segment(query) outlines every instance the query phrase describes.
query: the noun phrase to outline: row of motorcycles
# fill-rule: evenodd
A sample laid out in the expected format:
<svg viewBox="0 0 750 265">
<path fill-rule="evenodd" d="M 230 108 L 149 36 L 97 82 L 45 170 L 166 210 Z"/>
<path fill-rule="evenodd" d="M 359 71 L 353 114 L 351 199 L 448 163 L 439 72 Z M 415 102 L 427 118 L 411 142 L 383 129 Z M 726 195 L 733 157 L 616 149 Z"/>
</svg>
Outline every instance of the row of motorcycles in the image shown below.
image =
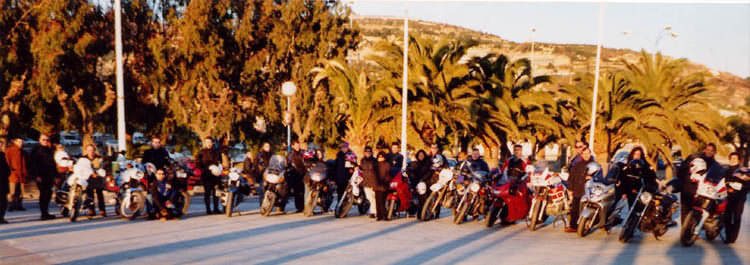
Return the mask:
<svg viewBox="0 0 750 265">
<path fill-rule="evenodd" d="M 525 219 L 529 231 L 534 231 L 552 217 L 554 226 L 561 220 L 567 227 L 566 218 L 572 209 L 573 197 L 567 186 L 567 174 L 553 172 L 554 165 L 545 161 L 519 168 L 491 172 L 476 170 L 470 161 L 449 161 L 439 155 L 433 159 L 432 174 L 413 184 L 408 171 L 398 171 L 391 181 L 386 201 L 387 221 L 412 212 L 422 221 L 429 221 L 440 217 L 442 208 L 451 209 L 454 224 L 460 224 L 471 218 L 476 221 L 483 217 L 485 227 L 493 227 L 498 221 L 505 226 Z M 637 230 L 648 233 L 659 239 L 674 222 L 672 217 L 678 209 L 676 197 L 673 193 L 674 181 L 656 188 L 650 187 L 644 177 L 624 169 L 629 167 L 623 157 L 616 157 L 606 177 L 597 163 L 587 164 L 585 192 L 580 201 L 577 234 L 583 237 L 598 229 L 607 232 L 624 221 L 619 237 L 620 242 L 629 242 Z M 260 202 L 260 215 L 269 216 L 277 206 L 282 212 L 289 196 L 305 193 L 304 216 L 312 216 L 317 208 L 327 213 L 336 201 L 334 215 L 338 218 L 346 217 L 355 205 L 361 215 L 366 214 L 372 205 L 365 195 L 362 176 L 355 159 L 348 161 L 346 167 L 352 175 L 345 187 L 337 187 L 328 177 L 333 166 L 331 161 L 318 161 L 306 164 L 305 181 L 309 189 L 304 192 L 289 184 L 289 179 L 295 177 L 287 167 L 285 157 L 272 156 L 263 173 L 262 198 Z M 737 178 L 725 179 L 721 170 L 709 170 L 702 159 L 698 158 L 690 163 L 690 179 L 697 187 L 694 203 L 682 225 L 680 239 L 683 245 L 691 246 L 703 231 L 707 240 L 712 240 L 725 234 L 736 239 L 737 231 L 728 231 L 722 234 L 727 194 L 743 190 L 744 182 Z M 156 169 L 152 164 L 141 165 L 133 161 L 121 161 L 119 173 L 108 190 L 116 193 L 116 207 L 118 215 L 131 220 L 141 215 L 153 216 L 157 211 L 148 188 Z M 62 210 L 62 214 L 76 222 L 82 208 L 93 208 L 93 198 L 88 198 L 89 179 L 93 176 L 105 177 L 103 170 L 91 171 L 91 162 L 80 158 L 71 168 L 66 180 L 56 194 L 56 201 Z M 220 180 L 216 193 L 227 216 L 231 216 L 250 193 L 251 186 L 239 168 L 224 169 L 217 164 L 208 168 Z M 188 177 L 193 171 L 177 163 L 171 163 L 167 171 L 172 173 L 171 182 L 177 192 L 167 207 L 177 218 L 187 212 L 190 204 Z M 631 183 L 623 194 L 617 193 L 617 181 Z M 628 207 L 617 207 L 621 197 L 628 197 Z M 335 201 L 333 195 L 338 188 L 343 188 L 342 196 Z M 624 210 L 626 214 L 624 219 L 619 218 Z"/>
<path fill-rule="evenodd" d="M 90 196 L 87 190 L 93 188 L 94 183 L 101 183 L 102 188 L 115 194 L 115 210 L 118 216 L 132 221 L 140 216 L 147 216 L 153 218 L 158 215 L 164 216 L 168 213 L 159 212 L 149 188 L 150 182 L 156 181 L 154 177 L 157 170 L 153 164 L 149 163 L 142 164 L 136 161 L 130 161 L 122 160 L 114 163 L 113 172 L 117 173 L 113 176 L 107 176 L 105 169 L 92 170 L 91 161 L 85 158 L 81 158 L 74 162 L 66 162 L 64 176 L 65 180 L 55 192 L 55 202 L 61 210 L 61 215 L 69 218 L 71 222 L 75 222 L 81 215 L 83 209 L 94 209 L 94 198 Z M 219 180 L 215 196 L 219 198 L 225 214 L 230 218 L 235 211 L 237 207 L 250 193 L 251 188 L 246 178 L 242 177 L 243 172 L 238 168 L 234 167 L 228 170 L 223 169 L 221 165 L 211 165 L 208 170 Z M 181 217 L 187 213 L 191 202 L 189 178 L 195 171 L 185 165 L 172 161 L 164 170 L 172 192 L 165 204 L 166 211 L 173 217 Z M 93 178 L 100 178 L 95 182 Z"/>
</svg>

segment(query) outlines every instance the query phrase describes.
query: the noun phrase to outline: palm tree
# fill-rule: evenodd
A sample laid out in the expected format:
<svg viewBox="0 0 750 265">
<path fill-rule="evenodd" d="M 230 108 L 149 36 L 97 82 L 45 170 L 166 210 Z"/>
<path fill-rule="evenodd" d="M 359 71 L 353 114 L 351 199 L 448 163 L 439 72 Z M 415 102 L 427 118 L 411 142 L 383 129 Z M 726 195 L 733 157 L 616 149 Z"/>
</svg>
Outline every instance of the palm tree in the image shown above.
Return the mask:
<svg viewBox="0 0 750 265">
<path fill-rule="evenodd" d="M 470 76 L 475 82 L 472 87 L 475 91 L 475 102 L 472 106 L 472 116 L 475 123 L 471 125 L 471 136 L 476 138 L 491 151 L 491 160 L 495 154 L 494 150 L 499 147 L 505 156 L 510 153 L 506 144 L 509 140 L 516 141 L 524 139 L 531 139 L 540 144 L 554 138 L 557 134 L 558 123 L 553 119 L 554 101 L 551 93 L 539 90 L 540 85 L 549 82 L 549 76 L 531 76 L 531 64 L 528 59 L 520 59 L 512 62 L 504 55 L 488 54 L 481 57 L 474 57 L 467 63 L 470 70 Z M 540 142 L 537 136 L 543 136 Z"/>
<path fill-rule="evenodd" d="M 649 118 L 643 120 L 640 125 L 646 132 L 636 139 L 640 141 L 655 141 L 649 145 L 657 152 L 650 152 L 651 160 L 655 160 L 657 155 L 671 162 L 671 150 L 674 145 L 679 145 L 683 151 L 689 153 L 695 151 L 700 143 L 717 143 L 719 140 L 717 128 L 721 128 L 725 124 L 723 119 L 716 110 L 712 109 L 705 94 L 711 85 L 707 80 L 709 74 L 705 72 L 690 72 L 688 68 L 689 64 L 686 59 L 671 60 L 658 54 L 653 58 L 642 51 L 640 61 L 634 64 L 625 62 L 627 70 L 626 76 L 631 86 L 645 97 L 653 100 L 659 107 L 640 114 Z M 656 134 L 662 135 L 664 139 L 651 138 Z"/>
<path fill-rule="evenodd" d="M 313 88 L 327 88 L 332 99 L 329 103 L 333 112 L 337 114 L 334 121 L 343 131 L 344 139 L 350 143 L 355 153 L 362 154 L 365 145 L 374 143 L 389 132 L 381 129 L 382 124 L 393 119 L 399 114 L 399 108 L 392 105 L 393 99 L 398 93 L 392 89 L 381 89 L 372 84 L 364 72 L 353 69 L 338 60 L 322 61 L 322 66 L 312 69 L 311 73 L 314 74 L 313 83 Z"/>
<path fill-rule="evenodd" d="M 409 38 L 409 67 L 408 71 L 409 95 L 409 133 L 418 137 L 418 139 L 409 138 L 409 142 L 413 143 L 417 146 L 445 139 L 452 133 L 459 133 L 471 124 L 469 110 L 474 100 L 474 92 L 470 87 L 472 80 L 466 78 L 468 73 L 468 67 L 460 61 L 465 55 L 470 45 L 466 43 L 442 41 L 437 42 L 412 35 Z M 381 68 L 378 86 L 392 88 L 401 89 L 402 83 L 402 74 L 403 50 L 399 41 L 380 41 L 375 44 L 373 53 L 366 55 L 367 59 L 373 62 Z M 400 97 L 396 97 L 396 101 L 400 104 Z"/>
</svg>

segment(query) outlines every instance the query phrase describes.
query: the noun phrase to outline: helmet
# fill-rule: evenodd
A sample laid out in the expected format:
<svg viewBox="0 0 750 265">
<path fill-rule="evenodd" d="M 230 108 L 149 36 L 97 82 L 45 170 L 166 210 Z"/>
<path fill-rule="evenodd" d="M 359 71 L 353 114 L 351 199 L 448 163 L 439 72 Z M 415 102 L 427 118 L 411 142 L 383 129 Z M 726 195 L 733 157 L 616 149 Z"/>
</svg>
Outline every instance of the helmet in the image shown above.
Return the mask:
<svg viewBox="0 0 750 265">
<path fill-rule="evenodd" d="M 596 162 L 591 162 L 587 164 L 586 169 L 586 175 L 589 176 L 594 176 L 601 175 L 602 169 L 600 165 Z"/>
<path fill-rule="evenodd" d="M 433 169 L 437 169 L 442 168 L 445 163 L 445 158 L 440 154 L 436 154 L 432 159 L 432 167 Z"/>
<path fill-rule="evenodd" d="M 154 174 L 157 170 L 156 166 L 152 163 L 151 164 L 150 162 L 145 164 L 145 167 L 148 174 Z"/>
<path fill-rule="evenodd" d="M 695 158 L 697 159 L 693 159 L 690 163 L 690 173 L 693 174 L 704 174 L 707 169 L 707 165 L 705 161 L 701 158 Z"/>
<path fill-rule="evenodd" d="M 302 155 L 304 160 L 309 160 L 314 158 L 315 156 L 315 152 L 311 150 L 309 151 L 304 151 Z"/>
<path fill-rule="evenodd" d="M 355 153 L 351 152 L 347 152 L 345 155 L 345 160 L 350 162 L 352 163 L 356 163 L 357 161 L 357 157 Z"/>
<path fill-rule="evenodd" d="M 217 176 L 217 177 L 220 176 L 223 170 L 222 166 L 220 165 L 210 165 L 209 168 L 208 168 L 212 175 Z"/>
</svg>

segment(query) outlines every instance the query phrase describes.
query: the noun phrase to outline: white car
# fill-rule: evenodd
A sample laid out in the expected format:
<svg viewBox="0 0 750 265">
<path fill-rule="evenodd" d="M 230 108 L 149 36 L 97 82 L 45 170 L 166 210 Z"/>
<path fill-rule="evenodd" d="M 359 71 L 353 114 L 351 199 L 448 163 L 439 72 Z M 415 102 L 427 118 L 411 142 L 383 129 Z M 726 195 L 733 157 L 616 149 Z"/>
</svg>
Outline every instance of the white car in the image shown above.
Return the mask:
<svg viewBox="0 0 750 265">
<path fill-rule="evenodd" d="M 70 134 L 61 134 L 60 137 L 60 143 L 63 145 L 69 146 L 70 145 L 80 145 L 81 143 L 80 139 L 74 135 Z"/>
</svg>

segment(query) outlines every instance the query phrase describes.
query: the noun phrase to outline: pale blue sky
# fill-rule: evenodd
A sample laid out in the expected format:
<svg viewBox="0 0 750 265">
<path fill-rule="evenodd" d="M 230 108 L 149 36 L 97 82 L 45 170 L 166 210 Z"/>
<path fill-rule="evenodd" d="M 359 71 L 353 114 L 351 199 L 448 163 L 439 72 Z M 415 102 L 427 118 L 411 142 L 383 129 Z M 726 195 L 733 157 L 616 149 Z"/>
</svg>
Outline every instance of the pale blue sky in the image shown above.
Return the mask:
<svg viewBox="0 0 750 265">
<path fill-rule="evenodd" d="M 742 77 L 750 76 L 750 2 L 730 4 L 685 3 L 604 3 L 604 23 L 603 46 L 610 48 L 625 48 L 652 51 L 657 37 L 665 26 L 669 25 L 680 35 L 674 39 L 664 36 L 659 43 L 659 50 L 666 55 L 687 58 L 692 61 L 706 65 L 712 69 L 734 73 Z M 413 1 L 406 3 L 402 1 L 354 1 L 353 11 L 360 15 L 370 15 L 403 17 L 406 7 L 411 18 L 455 25 L 490 33 L 512 41 L 520 42 L 529 41 L 531 37 L 530 28 L 536 27 L 535 39 L 540 42 L 563 43 L 596 44 L 599 14 L 599 3 L 547 3 L 537 2 L 515 3 L 510 2 L 426 1 Z M 623 36 L 622 31 L 631 31 L 628 36 Z"/>
</svg>

